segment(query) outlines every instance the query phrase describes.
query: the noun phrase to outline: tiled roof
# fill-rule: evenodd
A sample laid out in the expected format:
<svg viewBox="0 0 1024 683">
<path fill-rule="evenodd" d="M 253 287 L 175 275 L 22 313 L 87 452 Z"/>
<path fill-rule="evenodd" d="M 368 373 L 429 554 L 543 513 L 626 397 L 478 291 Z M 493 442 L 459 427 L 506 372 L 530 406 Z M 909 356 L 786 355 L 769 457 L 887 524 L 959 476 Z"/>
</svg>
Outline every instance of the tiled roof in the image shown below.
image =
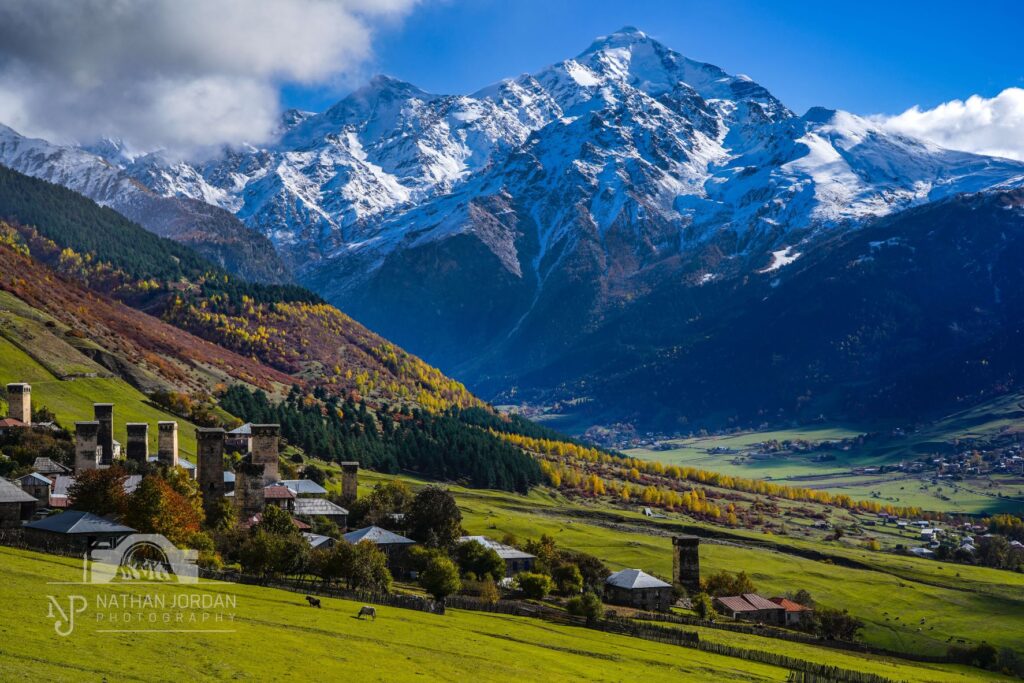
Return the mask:
<svg viewBox="0 0 1024 683">
<path fill-rule="evenodd" d="M 365 540 L 380 545 L 409 545 L 417 543 L 412 540 L 382 528 L 374 526 L 371 526 L 344 534 L 343 539 L 350 543 L 355 544 Z"/>
<path fill-rule="evenodd" d="M 328 500 L 319 498 L 296 498 L 294 505 L 295 514 L 302 516 L 332 516 L 347 515 L 348 511 Z M 287 491 L 287 487 L 280 487 Z"/>
<path fill-rule="evenodd" d="M 793 612 L 814 611 L 810 608 L 783 597 L 774 597 L 769 600 L 774 603 L 784 608 L 788 612 Z"/>
<path fill-rule="evenodd" d="M 117 534 L 133 534 L 136 530 L 106 518 L 98 516 L 88 512 L 72 510 L 51 516 L 25 525 L 25 528 L 37 529 L 59 533 L 76 535 Z"/>
<path fill-rule="evenodd" d="M 612 574 L 606 579 L 606 583 L 620 588 L 629 589 L 652 588 L 671 588 L 669 584 L 638 569 L 626 569 Z"/>
<path fill-rule="evenodd" d="M 12 418 L 2 418 L 0 421 L 0 428 L 19 427 L 26 427 L 25 423 L 19 420 Z"/>
<path fill-rule="evenodd" d="M 291 490 L 283 486 L 272 485 L 264 487 L 264 495 L 265 499 L 294 499 L 295 495 Z"/>
<path fill-rule="evenodd" d="M 0 503 L 21 503 L 36 502 L 35 498 L 27 493 L 18 486 L 6 479 L 0 477 Z"/>
<path fill-rule="evenodd" d="M 459 543 L 474 541 L 482 545 L 495 551 L 503 560 L 518 559 L 535 559 L 535 556 L 508 545 L 497 542 L 485 536 L 464 536 L 459 538 Z"/>
</svg>

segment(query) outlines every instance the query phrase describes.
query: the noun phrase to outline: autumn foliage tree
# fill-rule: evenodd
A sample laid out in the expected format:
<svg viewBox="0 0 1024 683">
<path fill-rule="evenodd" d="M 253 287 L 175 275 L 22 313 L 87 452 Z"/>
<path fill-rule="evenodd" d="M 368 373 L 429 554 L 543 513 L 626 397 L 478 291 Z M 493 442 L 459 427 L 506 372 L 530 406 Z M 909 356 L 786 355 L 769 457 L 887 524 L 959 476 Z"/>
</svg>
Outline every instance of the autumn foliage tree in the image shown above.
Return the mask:
<svg viewBox="0 0 1024 683">
<path fill-rule="evenodd" d="M 73 509 L 84 511 L 103 516 L 122 516 L 127 512 L 129 496 L 125 491 L 125 483 L 129 475 L 122 467 L 116 465 L 105 469 L 86 470 L 77 474 L 74 483 L 69 487 L 68 494 L 70 505 Z"/>
</svg>

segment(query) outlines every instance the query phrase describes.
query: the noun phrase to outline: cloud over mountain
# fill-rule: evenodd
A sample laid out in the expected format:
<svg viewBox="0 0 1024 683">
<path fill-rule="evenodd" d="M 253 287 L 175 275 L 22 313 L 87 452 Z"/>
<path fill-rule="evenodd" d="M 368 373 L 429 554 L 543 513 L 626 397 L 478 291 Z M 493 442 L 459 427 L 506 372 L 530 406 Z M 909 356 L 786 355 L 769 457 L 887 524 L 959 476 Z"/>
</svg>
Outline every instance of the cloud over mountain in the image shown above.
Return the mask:
<svg viewBox="0 0 1024 683">
<path fill-rule="evenodd" d="M 373 31 L 382 24 L 401 20 L 416 0 L 141 0 L 137 2 L 35 0 L 0 4 L 0 120 L 24 132 L 63 141 L 91 142 L 100 137 L 120 138 L 139 151 L 159 147 L 185 152 L 211 145 L 266 140 L 278 123 L 279 88 L 282 83 L 322 84 L 343 78 L 370 57 Z"/>
<path fill-rule="evenodd" d="M 1024 161 L 1024 89 L 1011 86 L 992 98 L 985 98 L 974 94 L 965 101 L 955 100 L 941 104 L 934 108 L 923 110 L 916 106 L 898 115 L 879 118 L 889 130 L 929 140 L 947 148 L 1015 159 Z"/>
</svg>

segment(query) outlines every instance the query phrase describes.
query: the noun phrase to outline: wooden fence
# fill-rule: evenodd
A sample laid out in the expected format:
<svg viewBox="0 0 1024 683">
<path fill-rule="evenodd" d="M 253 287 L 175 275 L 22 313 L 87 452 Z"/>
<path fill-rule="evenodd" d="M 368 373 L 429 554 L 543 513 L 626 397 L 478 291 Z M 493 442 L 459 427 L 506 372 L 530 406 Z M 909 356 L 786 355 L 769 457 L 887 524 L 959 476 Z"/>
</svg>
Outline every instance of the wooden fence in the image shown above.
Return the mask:
<svg viewBox="0 0 1024 683">
<path fill-rule="evenodd" d="M 636 614 L 634 618 L 643 620 L 677 624 L 689 626 L 697 626 L 778 639 L 848 651 L 898 658 L 925 663 L 952 663 L 951 657 L 944 655 L 930 655 L 890 650 L 857 642 L 838 640 L 826 640 L 802 633 L 750 623 L 741 623 L 726 621 L 707 621 L 694 616 L 660 613 L 641 613 Z"/>
</svg>

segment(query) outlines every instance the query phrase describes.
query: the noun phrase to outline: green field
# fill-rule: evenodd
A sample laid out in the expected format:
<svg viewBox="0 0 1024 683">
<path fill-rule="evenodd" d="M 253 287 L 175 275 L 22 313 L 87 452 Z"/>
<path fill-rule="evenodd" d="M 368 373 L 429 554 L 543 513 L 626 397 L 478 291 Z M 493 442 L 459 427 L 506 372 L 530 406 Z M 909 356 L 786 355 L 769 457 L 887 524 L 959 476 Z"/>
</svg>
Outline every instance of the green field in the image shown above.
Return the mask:
<svg viewBox="0 0 1024 683">
<path fill-rule="evenodd" d="M 444 616 L 379 606 L 377 621 L 355 619 L 360 603 L 324 598 L 322 610 L 310 609 L 298 593 L 205 581 L 197 585 L 51 585 L 47 581 L 74 581 L 82 575 L 79 562 L 0 547 L 0 593 L 6 617 L 0 625 L 0 679 L 9 680 L 88 681 L 123 680 L 170 681 L 195 680 L 463 680 L 486 681 L 535 680 L 589 680 L 784 681 L 787 670 L 682 648 L 531 619 L 452 610 Z M 235 595 L 235 606 L 207 611 L 211 620 L 178 628 L 202 628 L 231 631 L 226 633 L 98 633 L 103 628 L 165 628 L 144 622 L 98 623 L 95 599 L 112 593 L 138 596 L 186 594 Z M 63 599 L 72 594 L 84 595 L 89 605 L 69 637 L 58 637 L 48 613 L 47 594 Z M 213 613 L 223 613 L 223 622 L 213 622 Z"/>
<path fill-rule="evenodd" d="M 122 380 L 114 378 L 88 377 L 60 380 L 36 360 L 4 338 L 0 337 L 0 385 L 12 382 L 28 382 L 32 387 L 33 407 L 45 406 L 55 413 L 63 426 L 73 429 L 73 422 L 93 419 L 93 403 L 114 403 L 114 438 L 123 444 L 127 444 L 126 422 L 147 422 L 151 425 L 149 435 L 151 452 L 155 453 L 157 442 L 156 421 L 175 420 L 179 421 L 179 445 L 183 457 L 194 457 L 196 447 L 194 425 L 180 418 L 163 411 L 147 402 L 147 397 Z"/>
<path fill-rule="evenodd" d="M 936 654 L 945 654 L 948 639 L 956 638 L 1021 649 L 1020 633 L 1024 633 L 1024 575 L 984 568 L 943 563 L 896 554 L 873 552 L 849 545 L 781 536 L 766 537 L 753 531 L 734 530 L 730 542 L 707 542 L 701 546 L 701 572 L 747 571 L 762 594 L 777 595 L 805 588 L 823 605 L 849 610 L 868 624 L 862 634 L 866 642 L 895 650 Z M 672 558 L 670 535 L 681 522 L 721 533 L 723 528 L 697 524 L 682 517 L 648 521 L 638 511 L 568 500 L 550 489 L 538 488 L 527 497 L 501 492 L 450 487 L 457 497 L 467 531 L 500 539 L 507 532 L 524 539 L 550 533 L 561 545 L 598 555 L 613 569 L 633 567 L 670 579 Z M 812 560 L 793 553 L 813 550 L 831 555 L 833 560 Z M 373 473 L 361 473 L 363 490 L 387 476 Z M 867 568 L 843 566 L 843 562 L 863 563 Z M 413 486 L 423 483 L 406 478 Z"/>
</svg>

